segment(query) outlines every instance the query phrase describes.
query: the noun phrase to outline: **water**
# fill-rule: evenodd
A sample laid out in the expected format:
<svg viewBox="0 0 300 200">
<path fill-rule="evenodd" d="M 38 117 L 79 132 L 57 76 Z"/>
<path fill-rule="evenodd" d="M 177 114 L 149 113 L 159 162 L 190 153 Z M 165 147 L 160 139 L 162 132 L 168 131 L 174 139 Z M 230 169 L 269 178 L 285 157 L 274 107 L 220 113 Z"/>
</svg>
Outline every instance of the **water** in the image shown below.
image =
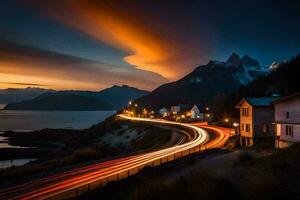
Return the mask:
<svg viewBox="0 0 300 200">
<path fill-rule="evenodd" d="M 23 158 L 25 159 L 20 159 L 6 160 L 0 161 L 0 169 L 3 169 L 15 166 L 18 167 L 16 166 L 21 166 L 26 164 L 30 162 L 30 161 L 34 161 L 37 159 L 31 158 Z"/>
<path fill-rule="evenodd" d="M 115 113 L 115 111 L 20 111 L 4 110 L 0 110 L 0 131 L 12 130 L 17 131 L 28 131 L 37 130 L 45 128 L 59 128 L 78 129 L 82 129 L 89 128 L 91 125 L 96 124 L 104 120 Z"/>
<path fill-rule="evenodd" d="M 10 143 L 6 140 L 9 138 L 2 136 L 1 137 L 2 132 L 0 132 L 0 148 L 26 148 L 28 147 L 16 146 L 9 144 Z M 1 168 L 1 164 L 0 166 Z"/>
</svg>

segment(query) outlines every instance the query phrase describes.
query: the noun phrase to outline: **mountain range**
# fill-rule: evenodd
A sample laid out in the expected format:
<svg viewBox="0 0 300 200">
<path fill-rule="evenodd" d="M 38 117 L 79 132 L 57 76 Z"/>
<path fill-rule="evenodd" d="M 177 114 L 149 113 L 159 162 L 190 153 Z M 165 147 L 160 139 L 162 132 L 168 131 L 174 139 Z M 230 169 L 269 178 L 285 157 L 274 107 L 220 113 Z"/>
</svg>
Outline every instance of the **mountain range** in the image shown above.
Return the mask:
<svg viewBox="0 0 300 200">
<path fill-rule="evenodd" d="M 220 100 L 225 95 L 232 94 L 240 88 L 246 86 L 254 80 L 269 73 L 274 68 L 265 68 L 261 67 L 258 61 L 247 55 L 240 57 L 237 53 L 232 53 L 230 57 L 225 61 L 221 61 L 211 60 L 205 65 L 198 66 L 190 73 L 177 81 L 165 84 L 160 86 L 150 93 L 146 91 L 126 86 L 115 86 L 103 90 L 99 92 L 83 91 L 46 91 L 41 95 L 29 100 L 8 104 L 4 109 L 35 110 L 60 110 L 64 109 L 69 110 L 117 110 L 126 106 L 129 100 L 133 100 L 140 105 L 139 108 L 145 107 L 157 110 L 164 106 L 169 106 L 181 104 L 196 104 L 201 109 L 206 106 L 211 106 Z M 88 102 L 93 105 L 89 107 Z"/>
<path fill-rule="evenodd" d="M 225 94 L 232 93 L 241 87 L 247 85 L 255 79 L 267 73 L 268 69 L 264 68 L 259 65 L 258 61 L 245 54 L 242 58 L 237 54 L 232 52 L 232 55 L 224 62 L 212 60 L 208 62 L 208 64 L 197 67 L 189 74 L 177 81 L 165 84 L 159 87 L 150 93 L 136 100 L 136 102 L 143 107 L 149 107 L 153 109 L 158 109 L 164 106 L 168 106 L 182 104 L 197 104 L 200 108 L 211 105 L 220 98 L 219 97 Z"/>
<path fill-rule="evenodd" d="M 4 108 L 6 110 L 117 110 L 127 105 L 129 100 L 133 100 L 142 97 L 150 92 L 144 90 L 140 90 L 136 88 L 124 85 L 122 86 L 113 86 L 98 92 L 70 90 L 66 91 L 57 91 L 51 90 L 50 92 L 46 90 L 40 95 L 33 98 L 22 101 L 8 103 Z"/>
<path fill-rule="evenodd" d="M 6 104 L 12 102 L 22 101 L 31 99 L 37 97 L 42 94 L 49 92 L 55 92 L 55 90 L 40 88 L 33 87 L 29 87 L 27 88 L 16 88 L 0 89 L 0 104 Z"/>
</svg>

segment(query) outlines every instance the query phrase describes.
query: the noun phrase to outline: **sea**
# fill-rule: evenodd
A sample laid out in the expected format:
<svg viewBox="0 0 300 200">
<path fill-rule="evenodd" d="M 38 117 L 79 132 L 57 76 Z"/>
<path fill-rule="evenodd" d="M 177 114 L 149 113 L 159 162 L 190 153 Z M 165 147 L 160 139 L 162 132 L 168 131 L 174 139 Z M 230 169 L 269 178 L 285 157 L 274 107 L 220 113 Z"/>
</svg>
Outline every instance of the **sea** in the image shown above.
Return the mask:
<svg viewBox="0 0 300 200">
<path fill-rule="evenodd" d="M 103 121 L 110 116 L 116 113 L 116 111 L 23 111 L 3 110 L 4 105 L 0 105 L 0 148 L 26 148 L 19 146 L 14 146 L 8 143 L 7 138 L 3 136 L 4 131 L 10 130 L 24 132 L 43 129 L 46 128 L 53 128 L 76 129 L 85 129 L 90 127 L 95 124 L 99 123 Z M 24 158 L 26 159 L 4 160 L 0 160 L 0 169 L 6 168 L 14 166 L 18 166 L 23 165 L 31 161 L 37 160 L 34 158 Z"/>
<path fill-rule="evenodd" d="M 18 131 L 29 131 L 38 130 L 46 128 L 53 128 L 76 129 L 83 129 L 87 128 L 104 120 L 115 113 L 115 111 L 24 111 L 4 110 L 0 109 L 0 132 L 9 130 Z"/>
</svg>

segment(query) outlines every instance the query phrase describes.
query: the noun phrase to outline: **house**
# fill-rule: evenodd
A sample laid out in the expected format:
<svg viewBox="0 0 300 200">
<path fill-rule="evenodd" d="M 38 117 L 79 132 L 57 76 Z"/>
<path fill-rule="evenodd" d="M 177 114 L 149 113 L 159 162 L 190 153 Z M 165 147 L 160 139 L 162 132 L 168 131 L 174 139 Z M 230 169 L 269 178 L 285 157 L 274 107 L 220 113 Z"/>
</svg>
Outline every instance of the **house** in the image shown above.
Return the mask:
<svg viewBox="0 0 300 200">
<path fill-rule="evenodd" d="M 199 109 L 198 109 L 197 105 L 193 104 L 195 105 L 188 105 L 190 106 L 185 105 L 183 109 L 181 106 L 181 110 L 178 114 L 181 118 L 184 117 L 184 118 L 193 119 L 199 119 L 199 121 L 201 116 L 203 120 L 203 113 L 200 113 Z"/>
<path fill-rule="evenodd" d="M 167 108 L 163 107 L 164 108 L 159 109 L 159 114 L 164 117 L 168 116 L 169 114 L 169 110 Z"/>
<path fill-rule="evenodd" d="M 193 119 L 200 118 L 200 112 L 197 106 L 197 105 L 194 104 L 190 111 L 191 113 L 191 118 Z"/>
<path fill-rule="evenodd" d="M 275 134 L 274 126 L 272 123 L 274 120 L 274 106 L 272 103 L 279 97 L 264 97 L 260 98 L 244 98 L 237 104 L 236 108 L 240 109 L 240 118 L 239 141 L 240 145 L 248 147 L 253 145 L 255 141 L 261 138 L 274 138 Z"/>
<path fill-rule="evenodd" d="M 170 113 L 176 114 L 180 112 L 181 111 L 180 106 L 171 106 L 170 111 L 172 112 Z"/>
<path fill-rule="evenodd" d="M 288 96 L 274 101 L 275 113 L 275 124 L 276 136 L 275 147 L 280 148 L 284 148 L 289 146 L 296 142 L 300 142 L 300 92 Z"/>
</svg>

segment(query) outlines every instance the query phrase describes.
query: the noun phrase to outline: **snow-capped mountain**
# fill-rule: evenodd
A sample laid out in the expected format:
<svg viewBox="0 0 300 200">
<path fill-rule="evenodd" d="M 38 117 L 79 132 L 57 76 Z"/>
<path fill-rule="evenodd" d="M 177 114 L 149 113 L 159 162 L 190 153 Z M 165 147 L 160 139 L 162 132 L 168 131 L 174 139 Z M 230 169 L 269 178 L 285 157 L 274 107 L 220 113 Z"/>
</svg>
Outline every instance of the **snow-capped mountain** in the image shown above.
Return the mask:
<svg viewBox="0 0 300 200">
<path fill-rule="evenodd" d="M 234 53 L 227 59 L 227 61 L 226 62 L 214 61 L 212 61 L 211 65 L 215 65 L 215 67 L 223 68 L 229 70 L 233 77 L 243 85 L 247 85 L 248 84 L 256 78 L 266 73 L 268 69 L 264 68 L 259 65 L 258 61 L 254 59 L 247 55 L 244 55 L 241 59 L 238 54 Z"/>
<path fill-rule="evenodd" d="M 196 103 L 200 108 L 205 105 L 212 104 L 212 102 L 216 100 L 224 94 L 229 94 L 235 91 L 242 86 L 246 85 L 256 78 L 266 73 L 267 69 L 262 68 L 256 60 L 245 54 L 242 58 L 234 52 L 225 62 L 212 60 L 208 64 L 197 67 L 194 71 L 179 80 L 178 81 L 162 85 L 149 94 L 141 98 L 137 101 L 139 105 L 143 105 L 147 107 L 158 108 L 165 106 L 176 105 L 180 103 L 187 103 L 192 104 Z"/>
<path fill-rule="evenodd" d="M 269 67 L 270 70 L 275 70 L 279 67 L 281 63 L 277 62 L 274 61 Z"/>
</svg>

